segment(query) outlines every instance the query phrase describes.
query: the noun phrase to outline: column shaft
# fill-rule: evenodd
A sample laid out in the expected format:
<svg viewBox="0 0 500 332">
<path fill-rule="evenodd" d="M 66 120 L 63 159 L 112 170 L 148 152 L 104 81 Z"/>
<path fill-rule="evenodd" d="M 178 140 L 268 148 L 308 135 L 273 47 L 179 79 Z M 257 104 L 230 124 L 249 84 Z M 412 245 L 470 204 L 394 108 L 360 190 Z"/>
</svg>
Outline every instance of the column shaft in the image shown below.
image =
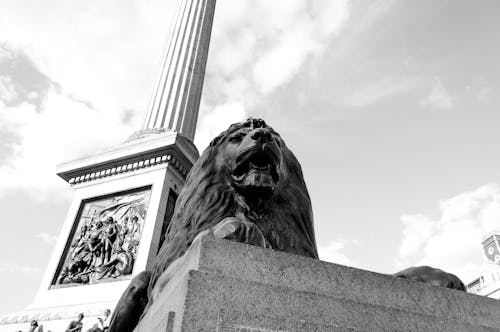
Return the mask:
<svg viewBox="0 0 500 332">
<path fill-rule="evenodd" d="M 144 130 L 155 129 L 168 129 L 176 131 L 193 141 L 195 132 L 207 60 L 216 0 L 182 0 L 177 16 L 175 24 L 163 62 L 161 71 L 156 90 L 153 96 L 149 112 L 144 125 Z"/>
</svg>

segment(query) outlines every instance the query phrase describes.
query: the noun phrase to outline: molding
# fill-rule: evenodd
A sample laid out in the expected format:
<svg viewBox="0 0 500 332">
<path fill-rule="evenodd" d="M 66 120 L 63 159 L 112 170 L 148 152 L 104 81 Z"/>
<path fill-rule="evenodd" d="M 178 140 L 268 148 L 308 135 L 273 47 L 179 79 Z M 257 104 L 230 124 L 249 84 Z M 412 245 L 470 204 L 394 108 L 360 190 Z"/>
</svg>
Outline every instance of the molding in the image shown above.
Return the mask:
<svg viewBox="0 0 500 332">
<path fill-rule="evenodd" d="M 175 169 L 183 179 L 187 174 L 199 155 L 197 149 L 190 141 L 174 132 L 167 132 L 161 134 L 153 135 L 125 143 L 103 151 L 94 155 L 85 157 L 62 164 L 58 165 L 57 170 L 58 175 L 71 185 L 75 185 L 118 175 L 165 164 L 169 165 Z"/>
<path fill-rule="evenodd" d="M 72 185 L 88 182 L 120 174 L 132 172 L 137 170 L 151 167 L 163 164 L 167 164 L 171 166 L 175 169 L 185 178 L 189 170 L 175 157 L 171 154 L 165 154 L 157 157 L 138 158 L 135 160 L 107 167 L 103 167 L 99 169 L 86 172 L 84 172 L 80 175 L 69 178 L 68 183 Z"/>
</svg>

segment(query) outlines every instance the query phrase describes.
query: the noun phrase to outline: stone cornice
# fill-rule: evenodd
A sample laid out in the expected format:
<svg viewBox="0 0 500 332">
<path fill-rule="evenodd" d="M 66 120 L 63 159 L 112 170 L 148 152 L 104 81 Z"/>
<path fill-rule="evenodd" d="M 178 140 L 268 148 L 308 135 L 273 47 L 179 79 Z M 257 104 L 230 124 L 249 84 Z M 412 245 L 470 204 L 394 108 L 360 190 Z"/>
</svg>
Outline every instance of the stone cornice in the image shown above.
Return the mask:
<svg viewBox="0 0 500 332">
<path fill-rule="evenodd" d="M 137 170 L 151 167 L 163 164 L 168 164 L 178 171 L 181 176 L 185 178 L 189 170 L 175 157 L 171 154 L 162 154 L 164 155 L 142 158 L 140 158 L 110 167 L 104 167 L 100 169 L 82 173 L 82 174 L 70 178 L 68 182 L 72 185 L 78 184 L 104 178 L 120 174 L 132 172 Z"/>
<path fill-rule="evenodd" d="M 101 152 L 92 156 L 84 157 L 58 166 L 57 174 L 71 185 L 79 184 L 139 170 L 153 167 L 164 164 L 167 164 L 172 167 L 184 178 L 185 178 L 192 165 L 198 156 L 198 152 L 192 143 L 178 134 L 170 132 L 164 134 L 146 137 L 142 139 L 131 141 Z"/>
</svg>

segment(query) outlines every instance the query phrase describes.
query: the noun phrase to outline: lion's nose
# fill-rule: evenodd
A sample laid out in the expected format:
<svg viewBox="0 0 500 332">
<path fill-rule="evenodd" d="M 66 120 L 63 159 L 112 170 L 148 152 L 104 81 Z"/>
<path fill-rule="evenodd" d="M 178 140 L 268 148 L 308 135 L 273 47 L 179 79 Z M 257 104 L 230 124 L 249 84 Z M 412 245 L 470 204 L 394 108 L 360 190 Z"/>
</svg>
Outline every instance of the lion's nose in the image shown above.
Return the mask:
<svg viewBox="0 0 500 332">
<path fill-rule="evenodd" d="M 252 131 L 250 136 L 253 140 L 258 141 L 263 144 L 264 143 L 270 142 L 272 139 L 272 135 L 270 130 L 266 128 L 257 128 Z"/>
</svg>

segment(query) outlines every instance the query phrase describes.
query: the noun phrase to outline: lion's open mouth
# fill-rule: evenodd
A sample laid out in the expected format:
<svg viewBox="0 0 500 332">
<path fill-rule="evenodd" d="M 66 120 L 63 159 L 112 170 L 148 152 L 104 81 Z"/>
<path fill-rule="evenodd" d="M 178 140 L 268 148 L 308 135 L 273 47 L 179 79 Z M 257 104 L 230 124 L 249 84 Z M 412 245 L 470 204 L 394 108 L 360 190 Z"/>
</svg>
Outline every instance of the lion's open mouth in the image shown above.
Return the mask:
<svg viewBox="0 0 500 332">
<path fill-rule="evenodd" d="M 275 151 L 276 149 L 267 148 L 259 149 L 252 148 L 242 152 L 238 156 L 236 162 L 236 166 L 233 171 L 233 179 L 238 187 L 247 189 L 254 188 L 268 189 L 273 190 L 279 182 L 279 175 L 278 171 L 279 163 L 279 151 Z"/>
</svg>

